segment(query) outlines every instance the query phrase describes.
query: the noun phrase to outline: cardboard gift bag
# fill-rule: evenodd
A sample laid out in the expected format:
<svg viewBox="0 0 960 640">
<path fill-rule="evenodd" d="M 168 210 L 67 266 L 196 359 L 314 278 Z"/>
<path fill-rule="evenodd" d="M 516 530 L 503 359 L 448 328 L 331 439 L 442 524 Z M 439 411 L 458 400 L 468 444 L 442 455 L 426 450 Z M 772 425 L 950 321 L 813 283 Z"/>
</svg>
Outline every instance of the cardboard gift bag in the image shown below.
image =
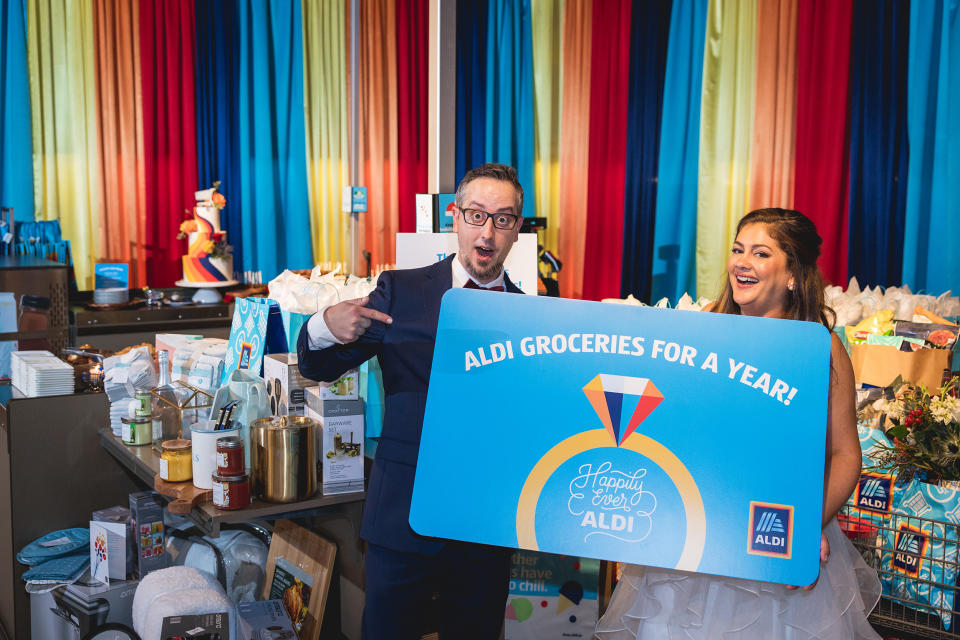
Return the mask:
<svg viewBox="0 0 960 640">
<path fill-rule="evenodd" d="M 893 346 L 880 345 L 852 344 L 851 349 L 851 356 L 856 382 L 882 387 L 889 386 L 899 375 L 906 381 L 924 385 L 929 389 L 940 388 L 944 369 L 951 368 L 951 351 L 940 349 L 923 349 L 913 352 L 904 352 Z"/>
</svg>

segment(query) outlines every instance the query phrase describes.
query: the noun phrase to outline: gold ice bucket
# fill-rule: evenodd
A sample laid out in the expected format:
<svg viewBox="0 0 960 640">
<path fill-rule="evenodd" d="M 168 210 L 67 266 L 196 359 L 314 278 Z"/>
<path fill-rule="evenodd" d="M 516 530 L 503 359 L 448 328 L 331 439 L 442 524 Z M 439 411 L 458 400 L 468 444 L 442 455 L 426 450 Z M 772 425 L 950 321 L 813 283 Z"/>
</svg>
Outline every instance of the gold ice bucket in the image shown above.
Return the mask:
<svg viewBox="0 0 960 640">
<path fill-rule="evenodd" d="M 260 418 L 251 424 L 251 471 L 254 494 L 270 502 L 286 503 L 303 500 L 314 495 L 317 491 L 316 452 L 317 422 L 310 418 L 291 416 Z"/>
</svg>

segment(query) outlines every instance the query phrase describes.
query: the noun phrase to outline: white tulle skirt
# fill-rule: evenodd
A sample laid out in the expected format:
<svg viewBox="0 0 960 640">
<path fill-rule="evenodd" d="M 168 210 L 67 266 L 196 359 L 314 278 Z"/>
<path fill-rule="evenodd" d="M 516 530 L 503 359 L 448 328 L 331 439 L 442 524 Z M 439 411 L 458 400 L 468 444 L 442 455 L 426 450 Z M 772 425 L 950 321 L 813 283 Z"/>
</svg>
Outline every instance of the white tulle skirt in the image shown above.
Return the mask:
<svg viewBox="0 0 960 640">
<path fill-rule="evenodd" d="M 606 612 L 598 624 L 595 637 L 600 640 L 737 640 L 880 639 L 866 620 L 880 597 L 880 583 L 875 571 L 869 568 L 834 520 L 826 528 L 831 554 L 815 587 L 811 591 L 791 590 L 776 584 L 627 565 Z"/>
</svg>

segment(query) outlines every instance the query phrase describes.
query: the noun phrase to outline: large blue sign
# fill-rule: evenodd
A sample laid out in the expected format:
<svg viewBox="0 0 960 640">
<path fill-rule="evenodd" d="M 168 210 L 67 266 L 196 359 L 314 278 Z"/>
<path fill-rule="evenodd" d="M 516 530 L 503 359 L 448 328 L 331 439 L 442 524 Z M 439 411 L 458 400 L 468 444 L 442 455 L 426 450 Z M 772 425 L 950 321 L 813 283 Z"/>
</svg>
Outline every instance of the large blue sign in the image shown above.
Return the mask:
<svg viewBox="0 0 960 640">
<path fill-rule="evenodd" d="M 423 535 L 799 585 L 811 584 L 818 575 L 830 348 L 827 329 L 813 323 L 690 312 L 455 289 L 443 297 L 410 517 L 412 529 Z"/>
</svg>

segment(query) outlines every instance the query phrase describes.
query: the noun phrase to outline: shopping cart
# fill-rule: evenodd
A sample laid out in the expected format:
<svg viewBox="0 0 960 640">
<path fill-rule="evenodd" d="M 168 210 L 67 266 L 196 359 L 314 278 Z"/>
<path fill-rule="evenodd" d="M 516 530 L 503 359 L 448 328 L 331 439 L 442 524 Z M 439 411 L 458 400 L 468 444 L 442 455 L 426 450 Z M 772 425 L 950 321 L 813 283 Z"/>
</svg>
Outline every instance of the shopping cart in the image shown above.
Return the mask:
<svg viewBox="0 0 960 640">
<path fill-rule="evenodd" d="M 897 567 L 922 562 L 939 564 L 955 575 L 960 574 L 957 551 L 960 534 L 957 524 L 897 514 L 894 520 L 882 521 L 876 513 L 848 504 L 842 508 L 838 518 L 842 528 L 868 564 L 878 572 L 881 582 L 889 586 L 869 617 L 869 621 L 877 632 L 884 636 L 905 639 L 960 639 L 960 591 L 955 584 L 948 584 L 909 575 Z M 933 554 L 929 551 L 901 544 L 899 549 L 894 548 L 898 539 L 897 532 L 904 524 L 908 527 L 926 532 L 930 549 L 938 547 L 940 551 Z M 939 606 L 915 595 L 919 591 L 929 593 L 929 589 L 938 589 L 947 594 L 954 594 L 954 607 Z M 897 562 L 882 563 L 881 559 L 886 556 L 895 558 Z M 950 620 L 948 630 L 942 622 L 945 618 Z M 904 588 L 911 581 L 915 589 Z M 943 537 L 936 535 L 942 526 Z"/>
</svg>

